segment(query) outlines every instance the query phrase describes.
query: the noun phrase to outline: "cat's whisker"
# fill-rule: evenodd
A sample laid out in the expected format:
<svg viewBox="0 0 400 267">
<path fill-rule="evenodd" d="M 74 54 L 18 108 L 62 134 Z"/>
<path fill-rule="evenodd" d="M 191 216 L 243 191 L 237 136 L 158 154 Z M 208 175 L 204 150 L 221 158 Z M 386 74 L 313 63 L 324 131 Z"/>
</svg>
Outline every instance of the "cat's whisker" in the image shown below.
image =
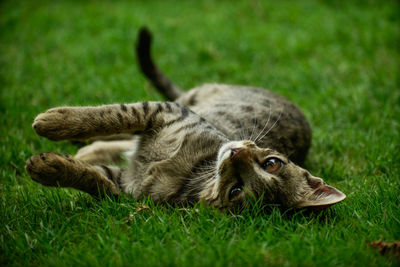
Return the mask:
<svg viewBox="0 0 400 267">
<path fill-rule="evenodd" d="M 267 126 L 270 120 L 272 111 L 271 108 L 271 103 L 269 106 L 269 114 L 268 119 L 266 123 L 260 132 L 254 140 L 254 142 L 255 144 L 258 140 L 258 138 L 263 132 Z"/>
<path fill-rule="evenodd" d="M 206 174 L 213 173 L 215 171 L 214 168 L 209 168 L 211 169 L 206 169 L 200 171 L 202 172 L 198 173 L 192 173 L 195 175 L 200 175 L 198 174 L 204 175 L 208 175 Z"/>
<path fill-rule="evenodd" d="M 215 162 L 213 162 L 208 165 L 194 167 L 194 168 L 192 169 L 196 171 L 197 169 L 200 173 L 204 172 L 213 171 L 215 168 Z"/>
<path fill-rule="evenodd" d="M 214 162 L 210 162 L 208 165 L 198 166 L 194 167 L 194 169 L 198 169 L 201 170 L 213 168 L 215 164 Z"/>
<path fill-rule="evenodd" d="M 191 173 L 194 175 L 203 174 L 208 173 L 213 171 L 213 169 L 211 168 L 207 169 L 202 169 L 198 171 L 200 172 Z"/>
<path fill-rule="evenodd" d="M 244 131 L 245 129 L 242 124 L 240 120 L 239 122 L 240 126 L 239 136 L 241 140 L 244 140 L 246 135 Z"/>
<path fill-rule="evenodd" d="M 214 170 L 210 169 L 208 170 L 200 170 L 200 172 L 198 173 L 192 171 L 190 174 L 192 177 L 198 177 L 205 175 L 209 175 L 207 174 L 213 173 Z M 200 176 L 199 175 L 200 173 Z"/>
<path fill-rule="evenodd" d="M 239 136 L 240 140 L 243 140 L 244 137 L 243 130 L 242 128 L 239 132 Z"/>
<path fill-rule="evenodd" d="M 196 176 L 192 178 L 191 179 L 192 182 L 198 182 L 202 180 L 207 180 L 214 176 L 215 174 L 215 172 L 210 172 L 205 174 L 204 174 L 200 176 Z"/>
<path fill-rule="evenodd" d="M 252 141 L 252 139 L 254 132 L 255 128 L 257 125 L 258 123 L 256 118 L 255 121 L 256 122 L 254 122 L 252 130 L 251 135 L 249 138 L 250 141 Z"/>
<path fill-rule="evenodd" d="M 249 127 L 245 126 L 247 127 L 243 127 L 246 131 L 245 135 L 244 136 L 243 140 L 249 140 L 250 136 L 250 134 Z"/>
<path fill-rule="evenodd" d="M 274 128 L 276 124 L 280 119 L 283 112 L 281 111 L 283 110 L 281 110 L 278 117 L 274 123 L 264 135 L 255 141 L 256 142 L 260 141 L 262 139 Z"/>
<path fill-rule="evenodd" d="M 192 169 L 195 170 L 191 172 L 191 175 L 196 177 L 196 176 L 200 174 L 203 175 L 207 175 L 211 173 L 215 172 L 215 161 L 213 164 L 204 166 L 199 166 Z M 197 174 L 196 170 L 200 171 Z"/>
<path fill-rule="evenodd" d="M 195 182 L 192 184 L 197 184 L 202 181 L 207 181 L 211 179 L 214 179 L 214 174 L 211 173 L 207 175 L 204 175 L 190 179 L 191 182 Z"/>
</svg>

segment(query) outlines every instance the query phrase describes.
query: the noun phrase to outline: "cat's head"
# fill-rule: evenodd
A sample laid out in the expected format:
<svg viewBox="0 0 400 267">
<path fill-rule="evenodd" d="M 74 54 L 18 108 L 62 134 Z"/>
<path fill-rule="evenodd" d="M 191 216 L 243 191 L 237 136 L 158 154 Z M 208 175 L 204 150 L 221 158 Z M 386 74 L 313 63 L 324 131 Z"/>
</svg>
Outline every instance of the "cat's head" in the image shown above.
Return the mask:
<svg viewBox="0 0 400 267">
<path fill-rule="evenodd" d="M 262 197 L 263 204 L 278 204 L 284 207 L 326 207 L 346 199 L 346 195 L 333 187 L 326 185 L 322 179 L 311 175 L 308 171 L 296 165 L 283 155 L 273 150 L 269 149 L 260 148 L 250 141 L 228 142 L 220 148 L 217 161 L 217 177 L 216 182 L 213 187 L 212 192 L 207 200 L 211 204 L 217 207 L 227 208 L 236 207 L 244 207 L 249 206 L 251 199 L 258 199 Z"/>
</svg>

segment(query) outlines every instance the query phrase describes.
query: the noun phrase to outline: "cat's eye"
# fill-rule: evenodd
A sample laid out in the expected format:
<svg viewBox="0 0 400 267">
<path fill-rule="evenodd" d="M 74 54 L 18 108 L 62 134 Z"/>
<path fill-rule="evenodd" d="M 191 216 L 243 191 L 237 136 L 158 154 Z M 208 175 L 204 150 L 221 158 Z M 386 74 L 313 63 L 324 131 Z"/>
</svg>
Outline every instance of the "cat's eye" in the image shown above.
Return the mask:
<svg viewBox="0 0 400 267">
<path fill-rule="evenodd" d="M 231 200 L 238 196 L 242 191 L 242 187 L 241 186 L 237 186 L 237 185 L 233 187 L 230 191 L 229 196 L 229 200 Z"/>
<path fill-rule="evenodd" d="M 283 164 L 282 160 L 281 160 L 277 158 L 269 158 L 262 164 L 262 168 L 264 168 L 267 172 L 272 173 L 277 171 L 281 168 Z"/>
</svg>

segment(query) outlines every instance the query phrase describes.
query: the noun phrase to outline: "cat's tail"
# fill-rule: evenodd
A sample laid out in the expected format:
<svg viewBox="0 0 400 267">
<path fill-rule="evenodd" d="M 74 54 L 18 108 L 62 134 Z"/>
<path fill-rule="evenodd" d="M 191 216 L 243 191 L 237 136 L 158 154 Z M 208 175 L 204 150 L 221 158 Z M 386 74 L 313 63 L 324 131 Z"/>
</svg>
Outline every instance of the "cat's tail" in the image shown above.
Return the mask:
<svg viewBox="0 0 400 267">
<path fill-rule="evenodd" d="M 156 65 L 153 61 L 151 55 L 151 48 L 152 36 L 150 32 L 144 27 L 139 30 L 138 41 L 136 48 L 136 52 L 139 64 L 141 70 L 152 83 L 168 100 L 173 101 L 179 97 L 183 93 L 180 89 L 170 81 L 166 75 L 162 73 L 160 69 Z"/>
</svg>

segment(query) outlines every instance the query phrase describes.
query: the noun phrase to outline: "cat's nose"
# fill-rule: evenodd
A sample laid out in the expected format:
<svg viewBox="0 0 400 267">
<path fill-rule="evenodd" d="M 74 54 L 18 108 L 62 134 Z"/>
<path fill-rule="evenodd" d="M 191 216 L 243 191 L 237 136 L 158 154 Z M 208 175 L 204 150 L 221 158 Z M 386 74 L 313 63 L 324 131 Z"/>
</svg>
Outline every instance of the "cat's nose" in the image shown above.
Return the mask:
<svg viewBox="0 0 400 267">
<path fill-rule="evenodd" d="M 231 149 L 230 158 L 232 161 L 241 162 L 246 162 L 250 160 L 250 152 L 248 148 L 244 147 L 239 147 L 241 148 L 233 148 Z"/>
<path fill-rule="evenodd" d="M 231 150 L 230 157 L 233 158 L 240 154 L 244 149 L 245 148 L 232 148 Z"/>
</svg>

